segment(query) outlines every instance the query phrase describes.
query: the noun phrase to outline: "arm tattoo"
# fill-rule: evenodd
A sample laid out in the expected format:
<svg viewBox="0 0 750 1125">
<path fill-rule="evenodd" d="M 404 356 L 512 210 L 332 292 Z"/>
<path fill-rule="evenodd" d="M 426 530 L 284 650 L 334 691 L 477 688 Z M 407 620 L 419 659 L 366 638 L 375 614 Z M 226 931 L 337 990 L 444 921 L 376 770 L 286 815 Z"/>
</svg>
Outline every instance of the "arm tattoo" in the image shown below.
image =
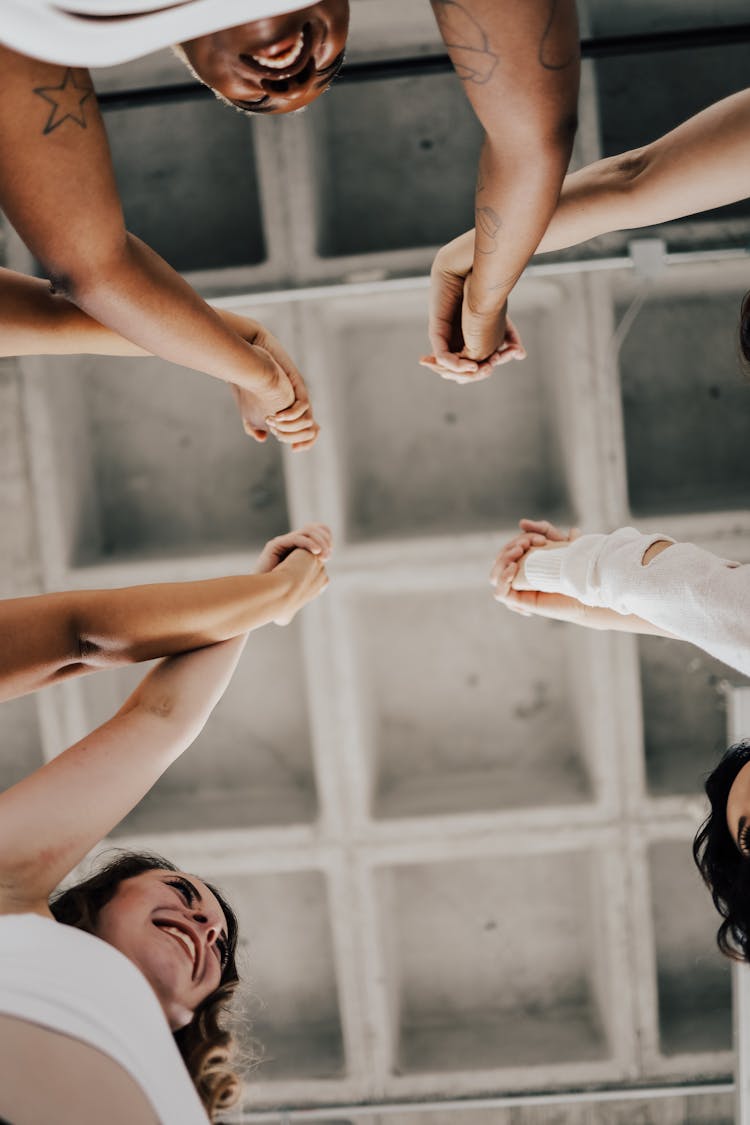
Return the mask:
<svg viewBox="0 0 750 1125">
<path fill-rule="evenodd" d="M 502 226 L 502 220 L 495 210 L 490 205 L 476 208 L 475 221 L 476 225 L 475 242 L 475 251 L 480 254 L 493 254 L 497 248 L 497 237 Z"/>
<path fill-rule="evenodd" d="M 432 0 L 433 5 L 444 42 L 450 53 L 454 68 L 462 81 L 482 85 L 486 84 L 492 76 L 499 60 L 499 56 L 491 50 L 488 36 L 479 23 L 458 0 Z"/>
<path fill-rule="evenodd" d="M 34 88 L 33 93 L 48 102 L 52 108 L 42 131 L 44 135 L 48 135 L 69 119 L 73 121 L 83 129 L 87 127 L 85 116 L 84 105 L 94 92 L 92 86 L 79 86 L 72 68 L 66 68 L 61 84 L 54 86 L 45 86 Z"/>
<path fill-rule="evenodd" d="M 545 69 L 555 71 L 565 69 L 573 63 L 579 54 L 577 45 L 571 50 L 567 56 L 562 58 L 555 58 L 555 47 L 549 44 L 548 39 L 553 29 L 559 9 L 559 0 L 549 0 L 549 13 L 546 25 L 543 32 L 538 51 L 538 59 L 541 66 Z"/>
</svg>

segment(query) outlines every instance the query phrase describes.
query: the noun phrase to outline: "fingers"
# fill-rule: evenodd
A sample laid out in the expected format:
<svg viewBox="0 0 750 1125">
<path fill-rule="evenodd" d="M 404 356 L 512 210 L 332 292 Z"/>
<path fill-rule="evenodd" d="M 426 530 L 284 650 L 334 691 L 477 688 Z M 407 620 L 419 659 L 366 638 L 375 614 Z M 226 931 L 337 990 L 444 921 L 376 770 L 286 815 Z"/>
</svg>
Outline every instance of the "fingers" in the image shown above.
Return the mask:
<svg viewBox="0 0 750 1125">
<path fill-rule="evenodd" d="M 281 444 L 290 444 L 294 450 L 306 449 L 311 447 L 317 439 L 321 427 L 314 419 L 311 406 L 308 404 L 296 418 L 282 419 L 277 415 L 267 420 L 269 429 Z"/>
<path fill-rule="evenodd" d="M 519 521 L 519 526 L 523 531 L 533 533 L 540 534 L 550 541 L 561 542 L 567 542 L 575 530 L 577 538 L 580 533 L 576 528 L 568 534 L 563 532 L 547 520 L 533 520 L 524 518 Z"/>
<path fill-rule="evenodd" d="M 306 396 L 295 400 L 291 407 L 278 412 L 272 419 L 278 426 L 283 427 L 288 423 L 293 423 L 299 421 L 307 412 L 311 410 L 311 405 Z"/>
<path fill-rule="evenodd" d="M 529 617 L 533 615 L 533 608 L 536 603 L 536 593 L 532 591 L 516 591 L 511 588 L 505 595 L 496 594 L 495 598 L 509 610 L 525 617 Z"/>
</svg>

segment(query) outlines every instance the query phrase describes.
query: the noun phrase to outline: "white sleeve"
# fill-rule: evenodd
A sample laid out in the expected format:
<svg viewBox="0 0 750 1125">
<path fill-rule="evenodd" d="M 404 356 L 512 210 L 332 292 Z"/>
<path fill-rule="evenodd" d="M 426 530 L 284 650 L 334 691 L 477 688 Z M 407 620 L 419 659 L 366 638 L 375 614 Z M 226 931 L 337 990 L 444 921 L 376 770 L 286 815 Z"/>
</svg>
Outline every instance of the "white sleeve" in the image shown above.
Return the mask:
<svg viewBox="0 0 750 1125">
<path fill-rule="evenodd" d="M 623 614 L 633 614 L 701 648 L 744 673 L 750 674 L 750 566 L 730 562 L 690 543 L 675 543 L 668 535 L 640 533 L 632 528 L 623 528 L 608 535 L 600 534 L 585 535 L 564 547 L 548 550 L 531 550 L 523 566 L 530 586 L 540 591 L 566 594 L 589 606 L 605 607 Z M 653 543 L 666 540 L 673 544 L 643 566 L 642 557 Z"/>
</svg>

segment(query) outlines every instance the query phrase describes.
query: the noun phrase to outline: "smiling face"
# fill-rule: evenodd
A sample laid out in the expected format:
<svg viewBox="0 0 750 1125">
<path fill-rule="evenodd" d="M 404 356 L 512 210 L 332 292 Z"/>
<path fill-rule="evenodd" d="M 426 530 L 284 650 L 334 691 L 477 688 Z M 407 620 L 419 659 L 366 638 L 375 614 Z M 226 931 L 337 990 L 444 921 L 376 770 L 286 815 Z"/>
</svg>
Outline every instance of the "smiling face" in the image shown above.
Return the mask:
<svg viewBox="0 0 750 1125">
<path fill-rule="evenodd" d="M 156 868 L 123 880 L 112 898 L 99 911 L 95 934 L 116 948 L 139 967 L 155 991 L 173 1032 L 189 1023 L 197 1007 L 219 987 L 228 949 L 227 921 L 217 898 L 203 882 L 194 876 Z"/>
<path fill-rule="evenodd" d="M 285 113 L 304 107 L 320 95 L 332 80 L 342 63 L 348 28 L 349 11 L 348 0 L 320 0 L 320 2 L 291 13 L 259 20 L 199 37 L 181 44 L 184 56 L 199 79 L 238 108 L 260 113 Z"/>
<path fill-rule="evenodd" d="M 750 762 L 746 762 L 738 772 L 730 788 L 727 800 L 726 810 L 727 826 L 740 852 L 745 856 L 750 856 Z"/>
</svg>

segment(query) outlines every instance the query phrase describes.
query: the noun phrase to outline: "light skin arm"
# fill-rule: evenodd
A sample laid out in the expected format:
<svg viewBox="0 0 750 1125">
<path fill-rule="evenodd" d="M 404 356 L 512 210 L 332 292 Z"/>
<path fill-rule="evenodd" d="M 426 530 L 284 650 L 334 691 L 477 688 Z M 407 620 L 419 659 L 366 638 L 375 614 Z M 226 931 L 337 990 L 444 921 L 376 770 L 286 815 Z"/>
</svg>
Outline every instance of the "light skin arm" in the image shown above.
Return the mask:
<svg viewBox="0 0 750 1125">
<path fill-rule="evenodd" d="M 29 911 L 48 913 L 47 898 L 65 875 L 132 810 L 165 771 L 194 741 L 227 687 L 247 639 L 240 637 L 167 659 L 151 671 L 116 716 L 44 766 L 0 795 L 0 912 Z"/>
<path fill-rule="evenodd" d="M 100 668 L 128 664 L 180 653 L 245 634 L 272 621 L 286 625 L 304 604 L 323 590 L 327 582 L 324 563 L 330 557 L 331 539 L 329 530 L 323 525 L 310 525 L 269 542 L 260 557 L 256 573 L 204 581 L 161 584 L 100 591 L 74 591 L 0 601 L 0 700 L 13 698 L 52 683 Z"/>
<path fill-rule="evenodd" d="M 567 622 L 602 631 L 615 631 L 669 637 L 674 635 L 635 615 L 624 615 L 608 608 L 588 606 L 574 598 L 562 594 L 542 592 L 533 589 L 525 573 L 525 560 L 536 550 L 557 549 L 576 539 L 580 533 L 576 528 L 566 534 L 549 522 L 524 519 L 520 521 L 521 533 L 508 543 L 497 556 L 490 578 L 496 600 L 510 610 L 525 616 L 538 616 Z M 644 566 L 671 545 L 671 541 L 658 541 L 648 548 L 641 561 Z"/>
<path fill-rule="evenodd" d="M 600 160 L 566 177 L 556 209 L 536 252 L 545 253 L 567 248 L 607 232 L 645 227 L 719 207 L 748 197 L 750 179 L 750 90 L 745 90 L 716 103 L 645 147 Z M 470 230 L 441 250 L 433 268 L 432 283 L 433 320 L 450 320 L 474 260 L 474 230 Z M 442 372 L 434 357 L 425 357 L 424 364 Z"/>
<path fill-rule="evenodd" d="M 0 68 L 4 95 L 0 102 L 0 202 L 8 218 L 52 280 L 56 290 L 97 321 L 130 340 L 146 352 L 239 386 L 253 399 L 252 420 L 259 433 L 266 429 L 265 419 L 294 404 L 292 384 L 269 353 L 239 337 L 161 257 L 126 231 L 106 136 L 88 71 L 39 62 L 0 47 Z"/>
<path fill-rule="evenodd" d="M 146 356 L 151 354 L 130 340 L 95 320 L 62 296 L 53 294 L 48 282 L 0 267 L 0 356 L 93 354 L 117 356 Z M 302 376 L 294 363 L 275 338 L 258 322 L 230 311 L 216 309 L 216 313 L 227 328 L 249 344 L 261 348 L 272 357 L 292 384 L 295 395 L 294 406 L 277 414 L 266 426 L 280 441 L 291 445 L 294 450 L 309 448 L 316 441 L 319 431 Z M 254 426 L 256 396 L 231 383 L 246 431 L 260 441 L 266 440 L 267 432 Z"/>
<path fill-rule="evenodd" d="M 446 319 L 433 303 L 430 321 L 430 342 L 439 360 L 449 355 L 482 362 L 503 348 L 506 337 L 506 300 L 550 221 L 570 157 L 575 128 L 579 75 L 579 40 L 574 0 L 528 0 L 522 5 L 513 0 L 432 0 L 433 10 L 455 68 L 486 134 L 479 163 L 476 196 L 476 237 L 471 274 L 461 281 L 461 311 Z M 455 364 L 456 370 L 468 373 L 479 369 L 476 364 Z"/>
</svg>

